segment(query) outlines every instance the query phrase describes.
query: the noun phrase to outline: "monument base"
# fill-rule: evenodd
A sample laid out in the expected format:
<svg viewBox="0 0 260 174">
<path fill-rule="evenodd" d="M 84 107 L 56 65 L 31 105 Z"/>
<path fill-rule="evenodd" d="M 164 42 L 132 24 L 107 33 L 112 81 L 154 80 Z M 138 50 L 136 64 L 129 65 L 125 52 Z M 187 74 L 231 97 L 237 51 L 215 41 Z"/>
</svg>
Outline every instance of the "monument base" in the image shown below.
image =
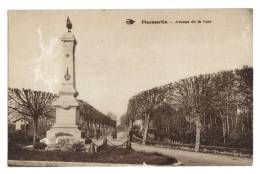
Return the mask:
<svg viewBox="0 0 260 174">
<path fill-rule="evenodd" d="M 53 127 L 48 131 L 47 132 L 47 138 L 50 139 L 55 138 L 53 137 L 64 136 L 69 136 L 73 137 L 77 139 L 81 139 L 81 131 L 76 127 Z"/>
<path fill-rule="evenodd" d="M 72 137 L 76 139 L 81 139 L 81 132 L 76 124 L 77 115 L 79 114 L 78 109 L 77 111 L 78 103 L 77 101 L 69 92 L 68 95 L 62 94 L 54 103 L 53 101 L 53 105 L 56 109 L 56 122 L 54 126 L 48 131 L 47 132 L 47 137 L 50 141 L 50 139 L 55 139 L 62 136 Z"/>
</svg>

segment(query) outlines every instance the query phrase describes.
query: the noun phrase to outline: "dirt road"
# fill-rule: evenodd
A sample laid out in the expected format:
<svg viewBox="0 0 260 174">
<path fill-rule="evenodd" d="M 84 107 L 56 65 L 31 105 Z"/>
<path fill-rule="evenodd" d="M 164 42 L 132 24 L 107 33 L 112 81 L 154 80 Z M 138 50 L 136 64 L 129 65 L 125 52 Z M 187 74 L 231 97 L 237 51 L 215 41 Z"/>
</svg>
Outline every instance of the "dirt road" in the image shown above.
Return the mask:
<svg viewBox="0 0 260 174">
<path fill-rule="evenodd" d="M 138 151 L 155 152 L 159 153 L 176 158 L 182 165 L 191 166 L 245 166 L 252 165 L 253 161 L 253 158 L 222 155 L 206 153 L 201 153 L 186 151 L 170 149 L 153 146 L 145 146 L 134 143 L 132 143 L 133 150 L 134 149 Z M 123 142 L 125 138 L 120 138 L 120 139 L 116 141 L 110 140 L 115 144 L 119 144 Z M 119 135 L 119 137 L 124 137 L 121 135 Z"/>
</svg>

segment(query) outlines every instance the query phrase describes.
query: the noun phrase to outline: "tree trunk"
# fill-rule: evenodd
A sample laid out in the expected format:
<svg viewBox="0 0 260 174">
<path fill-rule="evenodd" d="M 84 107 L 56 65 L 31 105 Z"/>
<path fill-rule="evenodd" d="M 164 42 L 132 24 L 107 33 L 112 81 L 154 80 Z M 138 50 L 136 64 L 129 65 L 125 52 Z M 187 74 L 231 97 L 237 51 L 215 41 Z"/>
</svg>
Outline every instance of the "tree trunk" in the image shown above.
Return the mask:
<svg viewBox="0 0 260 174">
<path fill-rule="evenodd" d="M 222 122 L 222 128 L 223 142 L 225 146 L 226 143 L 226 122 L 223 115 L 220 113 L 221 118 Z"/>
<path fill-rule="evenodd" d="M 247 124 L 248 134 L 250 132 L 250 128 L 249 119 L 250 115 L 247 113 L 246 112 Z"/>
<path fill-rule="evenodd" d="M 38 122 L 35 120 L 34 121 L 33 134 L 33 146 L 36 144 L 37 138 Z"/>
<path fill-rule="evenodd" d="M 197 117 L 196 122 L 196 137 L 195 148 L 195 152 L 198 152 L 199 151 L 200 143 L 200 139 L 201 125 L 200 117 Z"/>
<path fill-rule="evenodd" d="M 89 121 L 85 122 L 87 123 L 86 134 L 85 133 L 85 138 L 89 138 L 90 136 L 90 125 Z"/>
<path fill-rule="evenodd" d="M 25 127 L 25 135 L 27 138 L 27 121 L 28 120 L 24 119 Z"/>
<path fill-rule="evenodd" d="M 131 118 L 130 120 L 127 132 L 127 139 L 131 142 L 132 137 L 129 136 L 131 136 L 130 133 L 131 130 L 133 126 L 133 121 Z"/>
<path fill-rule="evenodd" d="M 146 144 L 146 140 L 148 132 L 150 119 L 150 115 L 148 113 L 145 123 L 145 128 L 142 142 L 142 145 L 145 145 Z"/>
<path fill-rule="evenodd" d="M 102 136 L 103 135 L 101 123 L 98 123 L 98 126 L 99 136 Z"/>
<path fill-rule="evenodd" d="M 227 108 L 226 112 L 227 116 L 226 121 L 226 134 L 228 135 L 230 131 L 229 118 L 229 94 L 227 97 Z"/>
<path fill-rule="evenodd" d="M 96 139 L 97 135 L 97 127 L 95 122 L 94 124 L 94 136 Z"/>
</svg>

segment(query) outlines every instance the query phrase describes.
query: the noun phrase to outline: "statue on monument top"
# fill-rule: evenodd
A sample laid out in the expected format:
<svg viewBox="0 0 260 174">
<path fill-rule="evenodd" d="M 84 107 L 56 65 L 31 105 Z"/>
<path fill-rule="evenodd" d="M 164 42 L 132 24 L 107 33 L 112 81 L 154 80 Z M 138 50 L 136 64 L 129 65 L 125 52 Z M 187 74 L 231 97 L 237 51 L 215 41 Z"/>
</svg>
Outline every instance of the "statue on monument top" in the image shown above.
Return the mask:
<svg viewBox="0 0 260 174">
<path fill-rule="evenodd" d="M 72 23 L 70 21 L 69 17 L 67 17 L 66 28 L 67 26 L 68 32 L 71 32 L 72 27 Z"/>
</svg>

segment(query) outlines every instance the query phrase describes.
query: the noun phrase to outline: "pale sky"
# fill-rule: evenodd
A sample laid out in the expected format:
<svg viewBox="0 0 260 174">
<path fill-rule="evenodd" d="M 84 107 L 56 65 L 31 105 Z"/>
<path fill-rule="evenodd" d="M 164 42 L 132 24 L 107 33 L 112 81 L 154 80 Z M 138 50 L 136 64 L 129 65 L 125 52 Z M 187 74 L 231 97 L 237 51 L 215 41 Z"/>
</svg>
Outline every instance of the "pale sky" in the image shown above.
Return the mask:
<svg viewBox="0 0 260 174">
<path fill-rule="evenodd" d="M 244 65 L 252 66 L 252 10 L 235 10 L 108 10 L 53 11 L 9 11 L 9 87 L 28 88 L 58 93 L 62 76 L 60 72 L 61 66 L 60 61 L 62 57 L 60 37 L 66 30 L 65 25 L 67 16 L 69 16 L 73 25 L 72 31 L 77 39 L 76 54 L 76 87 L 79 93 L 78 99 L 83 99 L 99 110 L 104 113 L 111 112 L 119 116 L 126 112 L 128 99 L 141 91 L 176 81 L 180 79 L 199 74 L 211 73 L 231 69 L 240 68 Z M 175 24 L 175 20 L 204 20 L 212 20 L 212 24 Z M 141 24 L 141 20 L 166 20 L 174 22 L 170 24 Z M 133 25 L 126 25 L 125 20 L 130 18 L 136 21 Z"/>
</svg>

